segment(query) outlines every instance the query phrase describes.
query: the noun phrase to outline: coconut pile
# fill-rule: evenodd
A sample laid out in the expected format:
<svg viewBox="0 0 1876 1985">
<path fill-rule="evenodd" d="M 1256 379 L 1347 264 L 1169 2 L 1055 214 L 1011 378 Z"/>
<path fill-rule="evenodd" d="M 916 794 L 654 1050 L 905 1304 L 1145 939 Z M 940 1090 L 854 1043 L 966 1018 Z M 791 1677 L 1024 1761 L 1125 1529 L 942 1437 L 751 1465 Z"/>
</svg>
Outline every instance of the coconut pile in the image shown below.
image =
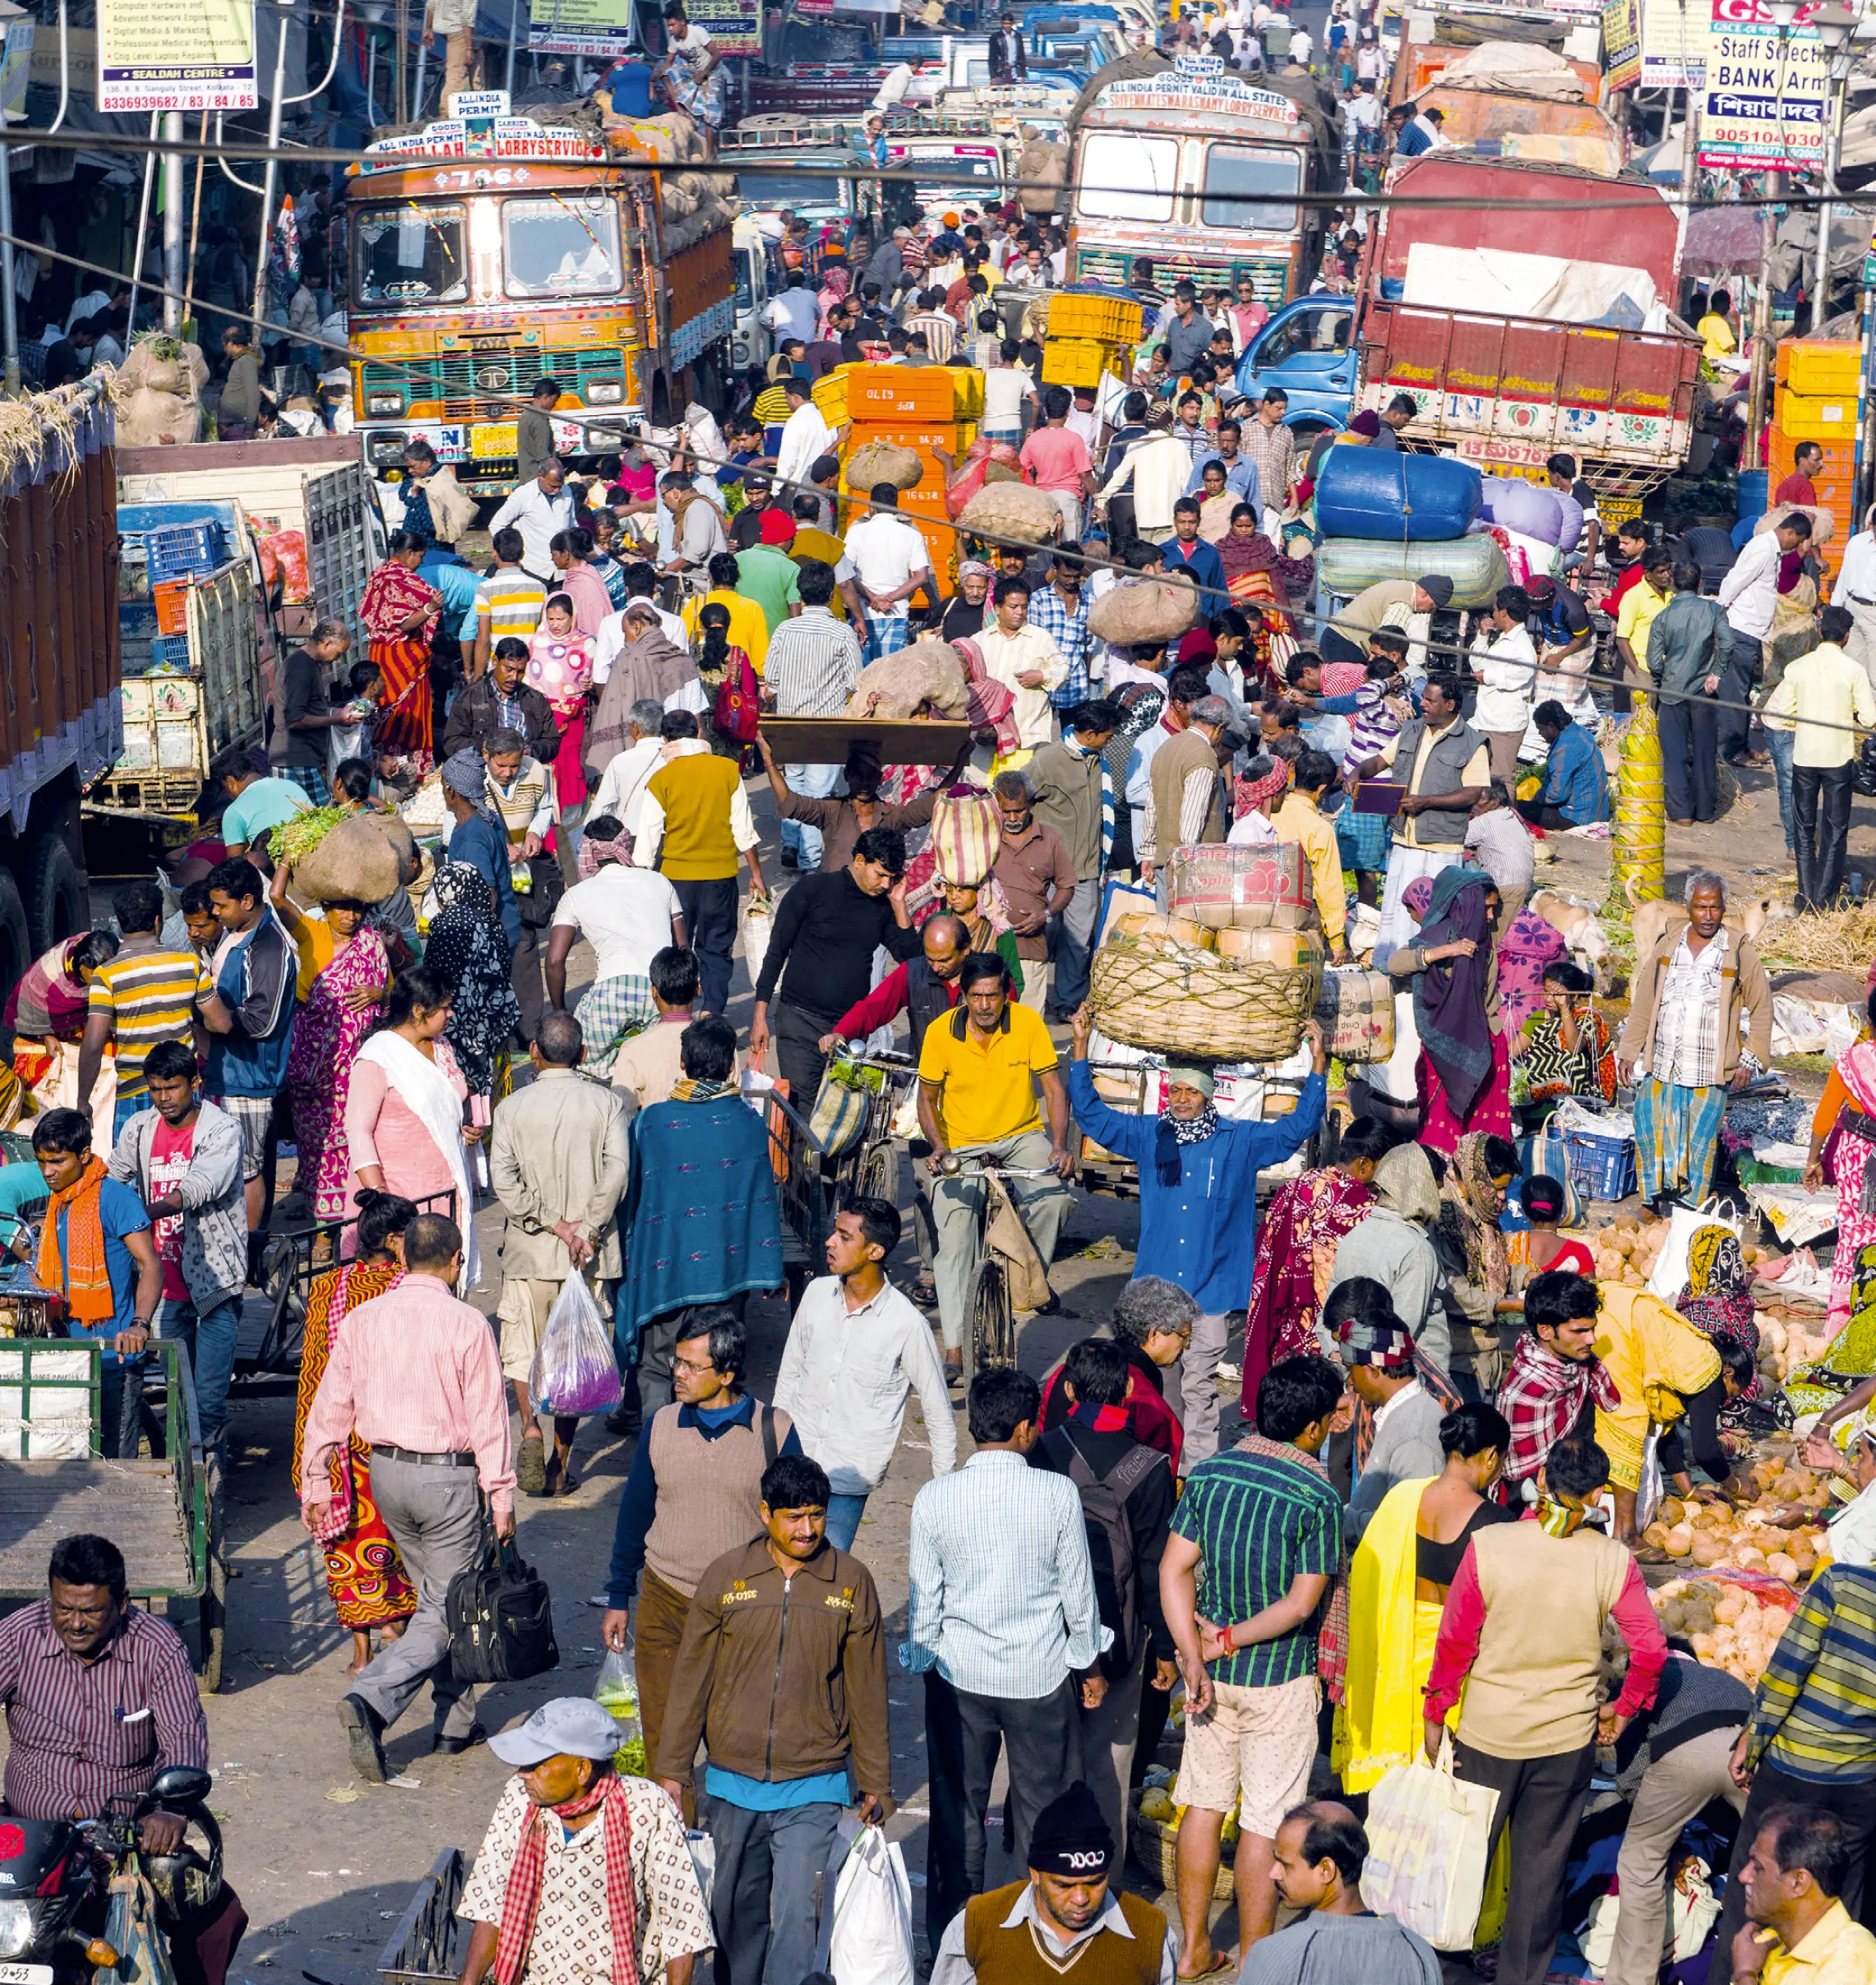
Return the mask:
<svg viewBox="0 0 1876 1985">
<path fill-rule="evenodd" d="M 1583 1235 L 1596 1258 L 1595 1279 L 1644 1287 L 1658 1260 L 1667 1236 L 1669 1223 L 1664 1221 L 1643 1221 L 1637 1216 L 1628 1216 Z M 1769 1256 L 1757 1246 L 1746 1245 L 1742 1250 L 1749 1269 Z"/>
<path fill-rule="evenodd" d="M 1778 1600 L 1723 1581 L 1675 1579 L 1651 1595 L 1663 1632 L 1689 1644 L 1702 1664 L 1723 1669 L 1750 1687 L 1757 1685 L 1791 1619 L 1792 1609 Z"/>
</svg>

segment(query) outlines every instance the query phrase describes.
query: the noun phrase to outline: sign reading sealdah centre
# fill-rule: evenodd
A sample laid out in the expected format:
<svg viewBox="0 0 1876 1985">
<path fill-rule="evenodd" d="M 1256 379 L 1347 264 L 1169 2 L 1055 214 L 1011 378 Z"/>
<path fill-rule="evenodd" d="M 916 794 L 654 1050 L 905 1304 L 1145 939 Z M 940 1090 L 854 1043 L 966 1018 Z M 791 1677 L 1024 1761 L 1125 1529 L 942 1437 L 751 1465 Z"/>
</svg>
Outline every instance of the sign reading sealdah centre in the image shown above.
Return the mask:
<svg viewBox="0 0 1876 1985">
<path fill-rule="evenodd" d="M 102 112 L 244 110 L 258 107 L 253 0 L 98 0 L 97 108 Z"/>
</svg>

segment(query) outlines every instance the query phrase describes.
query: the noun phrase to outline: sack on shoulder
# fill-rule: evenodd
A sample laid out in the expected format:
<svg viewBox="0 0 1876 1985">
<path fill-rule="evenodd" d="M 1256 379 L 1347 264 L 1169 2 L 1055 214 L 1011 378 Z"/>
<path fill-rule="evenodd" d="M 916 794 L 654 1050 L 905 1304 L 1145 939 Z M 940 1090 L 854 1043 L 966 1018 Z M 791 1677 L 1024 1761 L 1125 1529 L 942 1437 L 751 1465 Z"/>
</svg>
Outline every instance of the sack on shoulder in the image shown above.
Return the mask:
<svg viewBox="0 0 1876 1985">
<path fill-rule="evenodd" d="M 559 1655 L 553 1630 L 551 1595 L 546 1582 L 521 1559 L 512 1541 L 501 1542 L 487 1529 L 479 1558 L 452 1577 L 446 1593 L 446 1613 L 452 1669 L 457 1682 L 483 1683 L 525 1679 L 558 1667 Z"/>
</svg>

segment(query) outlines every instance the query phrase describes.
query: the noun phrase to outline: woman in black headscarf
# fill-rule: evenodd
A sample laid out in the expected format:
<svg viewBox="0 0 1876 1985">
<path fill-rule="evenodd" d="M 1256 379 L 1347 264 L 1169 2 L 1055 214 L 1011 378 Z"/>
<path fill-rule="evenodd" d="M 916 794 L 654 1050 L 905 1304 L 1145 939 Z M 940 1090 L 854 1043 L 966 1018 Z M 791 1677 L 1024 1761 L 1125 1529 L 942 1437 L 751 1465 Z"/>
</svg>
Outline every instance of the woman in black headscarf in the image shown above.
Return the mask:
<svg viewBox="0 0 1876 1985">
<path fill-rule="evenodd" d="M 1499 896 L 1490 878 L 1481 870 L 1455 865 L 1437 872 L 1417 940 L 1389 957 L 1390 976 L 1412 978 L 1415 1023 L 1421 1045 L 1418 1085 L 1425 1114 L 1420 1142 L 1450 1156 L 1464 1134 L 1476 1133 L 1511 1138 L 1509 1050 L 1499 1018 L 1494 961 Z"/>
<path fill-rule="evenodd" d="M 444 1032 L 472 1093 L 493 1096 L 496 1055 L 521 1025 L 520 1009 L 511 985 L 509 952 L 503 940 L 494 892 L 477 870 L 460 862 L 446 861 L 437 871 L 429 892 L 433 904 L 424 962 L 451 981 L 456 992 Z"/>
</svg>

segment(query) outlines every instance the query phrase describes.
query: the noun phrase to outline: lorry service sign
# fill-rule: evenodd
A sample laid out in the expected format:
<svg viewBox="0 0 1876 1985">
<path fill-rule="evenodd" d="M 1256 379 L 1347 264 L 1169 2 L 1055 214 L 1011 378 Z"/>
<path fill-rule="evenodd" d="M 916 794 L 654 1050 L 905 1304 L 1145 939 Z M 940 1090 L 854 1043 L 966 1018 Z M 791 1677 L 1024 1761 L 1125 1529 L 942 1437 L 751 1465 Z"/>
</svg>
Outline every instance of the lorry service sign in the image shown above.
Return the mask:
<svg viewBox="0 0 1876 1985">
<path fill-rule="evenodd" d="M 97 12 L 97 108 L 101 112 L 250 110 L 258 107 L 253 0 L 99 0 Z"/>
<path fill-rule="evenodd" d="M 1710 26 L 1711 0 L 1641 0 L 1640 85 L 1643 88 L 1698 88 L 1703 76 Z"/>
<path fill-rule="evenodd" d="M 1250 86 L 1230 72 L 1220 58 L 1181 53 L 1173 67 L 1145 78 L 1122 82 L 1102 91 L 1097 106 L 1103 111 L 1126 109 L 1232 117 L 1254 116 L 1293 123 L 1300 119 L 1296 105 L 1287 97 Z"/>
<path fill-rule="evenodd" d="M 1754 171 L 1794 172 L 1818 170 L 1823 156 L 1825 104 L 1828 96 L 1828 58 L 1816 30 L 1805 24 L 1815 8 L 1809 2 L 1799 10 L 1796 25 L 1781 30 L 1763 0 L 1712 0 L 1698 156 L 1702 166 Z"/>
</svg>

